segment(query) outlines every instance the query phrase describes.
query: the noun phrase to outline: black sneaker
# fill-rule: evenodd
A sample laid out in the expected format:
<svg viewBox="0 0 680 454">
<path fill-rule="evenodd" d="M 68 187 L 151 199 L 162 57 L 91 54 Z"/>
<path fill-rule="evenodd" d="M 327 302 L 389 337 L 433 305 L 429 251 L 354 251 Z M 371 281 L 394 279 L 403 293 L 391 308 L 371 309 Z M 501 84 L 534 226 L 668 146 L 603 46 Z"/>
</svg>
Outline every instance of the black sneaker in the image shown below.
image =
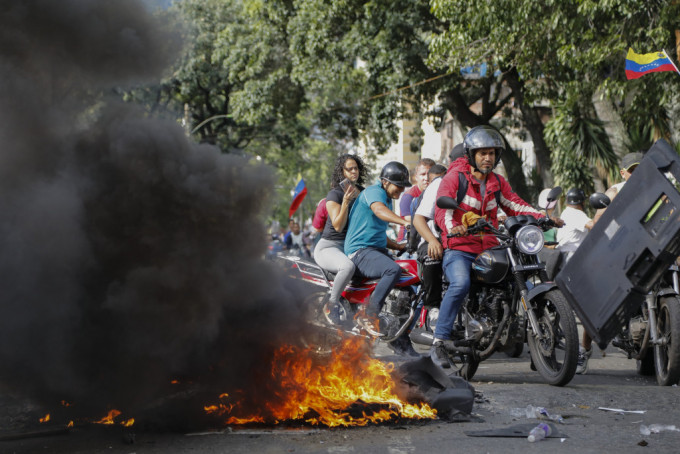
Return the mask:
<svg viewBox="0 0 680 454">
<path fill-rule="evenodd" d="M 433 362 L 438 366 L 442 368 L 450 368 L 450 364 L 448 354 L 443 341 L 437 340 L 432 345 L 430 352 L 430 356 Z"/>
<path fill-rule="evenodd" d="M 411 342 L 409 338 L 401 336 L 392 342 L 388 343 L 388 347 L 396 354 L 398 355 L 416 358 L 420 358 L 421 356 L 413 347 Z"/>
</svg>

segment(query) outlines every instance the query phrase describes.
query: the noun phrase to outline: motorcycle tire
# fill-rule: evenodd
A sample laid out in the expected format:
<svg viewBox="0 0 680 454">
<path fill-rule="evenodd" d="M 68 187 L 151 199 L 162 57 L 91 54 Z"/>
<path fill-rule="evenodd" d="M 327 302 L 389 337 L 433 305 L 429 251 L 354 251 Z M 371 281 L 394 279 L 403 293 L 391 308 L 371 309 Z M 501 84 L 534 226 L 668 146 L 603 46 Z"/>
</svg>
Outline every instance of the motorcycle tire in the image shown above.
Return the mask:
<svg viewBox="0 0 680 454">
<path fill-rule="evenodd" d="M 573 311 L 560 290 L 553 289 L 536 297 L 533 301 L 536 308 L 535 312 L 540 329 L 545 334 L 540 340 L 528 323 L 527 339 L 533 362 L 538 372 L 550 385 L 563 386 L 569 383 L 575 374 L 577 364 L 579 341 L 575 317 Z"/>
<path fill-rule="evenodd" d="M 659 339 L 662 343 L 654 346 L 655 374 L 657 379 L 657 383 L 661 386 L 671 386 L 678 383 L 680 379 L 680 298 L 676 296 L 667 296 L 659 299 L 657 306 L 657 330 Z"/>
<path fill-rule="evenodd" d="M 523 352 L 524 348 L 524 343 L 518 342 L 517 342 L 509 349 L 504 351 L 504 352 L 507 356 L 512 358 L 516 358 L 520 357 Z"/>
<path fill-rule="evenodd" d="M 328 300 L 328 292 L 324 291 L 320 291 L 312 294 L 305 298 L 303 304 L 306 311 L 306 318 L 307 324 L 301 331 L 300 339 L 303 346 L 312 350 L 313 353 L 320 356 L 327 356 L 331 354 L 334 347 L 338 346 L 342 340 L 336 327 L 328 322 L 326 315 L 324 313 L 325 306 Z"/>
<path fill-rule="evenodd" d="M 646 353 L 642 360 L 636 360 L 636 370 L 638 375 L 645 376 L 651 376 L 655 375 L 655 363 L 654 356 L 652 348 L 648 348 Z"/>
<path fill-rule="evenodd" d="M 458 376 L 468 381 L 472 379 L 478 369 L 480 361 L 478 360 L 473 360 L 469 354 L 461 354 L 457 352 L 451 352 L 449 355 L 449 362 L 451 366 L 451 370 Z"/>
</svg>

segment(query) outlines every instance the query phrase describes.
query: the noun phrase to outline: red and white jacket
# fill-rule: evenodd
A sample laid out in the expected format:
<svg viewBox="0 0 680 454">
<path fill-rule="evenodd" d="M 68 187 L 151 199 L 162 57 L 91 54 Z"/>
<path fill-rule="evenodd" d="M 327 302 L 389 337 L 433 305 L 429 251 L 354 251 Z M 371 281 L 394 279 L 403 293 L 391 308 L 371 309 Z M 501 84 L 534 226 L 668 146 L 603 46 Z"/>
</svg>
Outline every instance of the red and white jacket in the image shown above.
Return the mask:
<svg viewBox="0 0 680 454">
<path fill-rule="evenodd" d="M 437 197 L 448 196 L 456 200 L 459 183 L 459 171 L 463 173 L 468 182 L 466 194 L 458 206 L 481 216 L 486 215 L 486 219 L 498 228 L 497 212 L 498 208 L 494 193 L 500 189 L 500 199 L 501 207 L 508 216 L 513 216 L 523 214 L 532 216 L 538 219 L 545 216 L 535 209 L 513 192 L 508 182 L 502 176 L 489 174 L 486 179 L 486 185 L 484 197 L 480 194 L 481 186 L 479 181 L 471 175 L 469 163 L 467 157 L 461 157 L 451 164 L 438 189 Z M 477 254 L 498 244 L 497 238 L 493 234 L 470 235 L 448 238 L 442 233 L 442 243 L 445 249 L 454 249 Z M 464 212 L 460 210 L 447 210 L 436 207 L 435 212 L 435 220 L 441 231 L 448 233 L 450 229 L 461 224 L 461 220 Z"/>
</svg>

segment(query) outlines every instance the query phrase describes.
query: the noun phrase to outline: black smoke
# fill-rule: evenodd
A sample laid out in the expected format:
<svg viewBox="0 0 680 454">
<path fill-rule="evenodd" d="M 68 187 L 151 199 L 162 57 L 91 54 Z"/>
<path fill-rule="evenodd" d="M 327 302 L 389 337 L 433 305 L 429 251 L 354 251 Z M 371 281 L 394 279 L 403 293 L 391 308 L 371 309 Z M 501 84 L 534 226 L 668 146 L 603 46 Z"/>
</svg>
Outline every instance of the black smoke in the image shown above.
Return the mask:
<svg viewBox="0 0 680 454">
<path fill-rule="evenodd" d="M 110 407 L 129 412 L 139 411 L 168 392 L 169 381 L 178 378 L 220 385 L 216 392 L 245 387 L 266 367 L 272 346 L 289 340 L 299 327 L 300 312 L 296 290 L 263 261 L 265 232 L 262 220 L 273 191 L 273 173 L 242 158 L 222 154 L 215 148 L 193 144 L 175 122 L 149 118 L 133 107 L 106 96 L 115 88 L 159 79 L 182 44 L 136 0 L 0 0 L 0 316 L 0 382 L 11 390 L 49 407 L 65 399 L 79 416 L 100 417 Z"/>
</svg>

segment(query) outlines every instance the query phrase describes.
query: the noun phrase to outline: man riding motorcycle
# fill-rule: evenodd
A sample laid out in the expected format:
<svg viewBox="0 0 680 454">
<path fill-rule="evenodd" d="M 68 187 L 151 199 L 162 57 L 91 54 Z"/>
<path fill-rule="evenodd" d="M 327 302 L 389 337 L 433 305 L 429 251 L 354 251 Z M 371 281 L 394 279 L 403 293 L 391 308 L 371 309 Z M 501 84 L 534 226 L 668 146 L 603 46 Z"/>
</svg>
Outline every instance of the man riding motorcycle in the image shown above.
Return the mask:
<svg viewBox="0 0 680 454">
<path fill-rule="evenodd" d="M 446 351 L 454 348 L 452 337 L 452 328 L 458 312 L 470 287 L 470 274 L 472 262 L 479 253 L 498 244 L 495 235 L 464 236 L 468 227 L 463 222 L 464 210 L 486 218 L 494 227 L 498 227 L 497 213 L 500 208 L 510 216 L 525 214 L 539 219 L 545 216 L 515 194 L 507 181 L 492 171 L 500 161 L 501 155 L 505 148 L 503 139 L 499 132 L 489 126 L 478 126 L 470 130 L 465 136 L 464 143 L 465 155 L 452 163 L 451 167 L 441 183 L 437 193 L 437 198 L 447 196 L 456 199 L 461 183 L 467 184 L 464 195 L 459 202 L 460 209 L 455 210 L 435 208 L 435 220 L 440 229 L 450 235 L 457 235 L 450 238 L 443 236 L 442 240 L 444 248 L 443 268 L 449 284 L 448 288 L 442 300 L 433 343 L 430 353 L 433 362 L 441 367 L 450 367 Z M 555 224 L 562 226 L 561 220 L 557 219 Z"/>
<path fill-rule="evenodd" d="M 397 283 L 401 274 L 401 268 L 389 255 L 387 248 L 402 250 L 406 247 L 387 238 L 386 229 L 389 223 L 409 226 L 409 222 L 392 212 L 392 200 L 397 200 L 406 187 L 411 187 L 408 169 L 401 163 L 392 160 L 384 166 L 380 175 L 380 182 L 367 188 L 359 195 L 350 212 L 348 228 L 344 246 L 345 253 L 355 265 L 357 271 L 361 276 L 379 279 L 365 312 L 358 317 L 357 323 L 373 336 L 382 337 L 377 318 L 385 302 L 387 296 Z M 389 344 L 390 348 L 399 354 L 410 356 L 419 356 L 412 347 L 407 332 L 403 335 Z"/>
</svg>

